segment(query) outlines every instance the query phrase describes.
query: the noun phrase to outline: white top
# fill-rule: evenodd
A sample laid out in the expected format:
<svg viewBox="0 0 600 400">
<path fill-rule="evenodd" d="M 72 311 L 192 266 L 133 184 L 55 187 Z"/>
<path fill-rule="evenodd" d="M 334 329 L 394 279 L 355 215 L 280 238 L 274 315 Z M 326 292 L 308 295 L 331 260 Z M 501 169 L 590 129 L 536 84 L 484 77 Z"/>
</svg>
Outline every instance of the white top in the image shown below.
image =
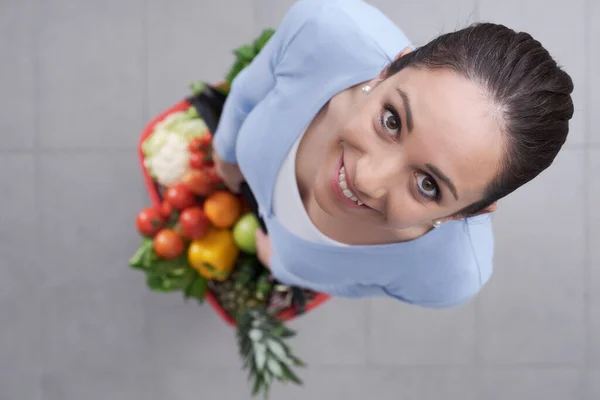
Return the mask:
<svg viewBox="0 0 600 400">
<path fill-rule="evenodd" d="M 287 155 L 277 176 L 274 192 L 273 205 L 274 209 L 274 213 L 278 218 L 283 226 L 291 232 L 306 240 L 343 246 L 347 245 L 333 240 L 324 234 L 313 224 L 304 207 L 297 185 L 295 166 L 297 151 L 304 132 L 296 141 Z"/>
</svg>

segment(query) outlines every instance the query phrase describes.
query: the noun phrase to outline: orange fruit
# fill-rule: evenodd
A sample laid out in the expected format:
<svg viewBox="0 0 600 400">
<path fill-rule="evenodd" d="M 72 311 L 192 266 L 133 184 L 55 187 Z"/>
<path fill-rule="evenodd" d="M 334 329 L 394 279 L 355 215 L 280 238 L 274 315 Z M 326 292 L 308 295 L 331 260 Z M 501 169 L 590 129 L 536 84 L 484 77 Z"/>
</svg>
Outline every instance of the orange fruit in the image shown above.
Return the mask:
<svg viewBox="0 0 600 400">
<path fill-rule="evenodd" d="M 221 190 L 214 193 L 207 197 L 204 204 L 204 212 L 213 225 L 218 228 L 231 228 L 239 218 L 242 211 L 242 201 L 235 195 L 228 191 Z"/>
</svg>

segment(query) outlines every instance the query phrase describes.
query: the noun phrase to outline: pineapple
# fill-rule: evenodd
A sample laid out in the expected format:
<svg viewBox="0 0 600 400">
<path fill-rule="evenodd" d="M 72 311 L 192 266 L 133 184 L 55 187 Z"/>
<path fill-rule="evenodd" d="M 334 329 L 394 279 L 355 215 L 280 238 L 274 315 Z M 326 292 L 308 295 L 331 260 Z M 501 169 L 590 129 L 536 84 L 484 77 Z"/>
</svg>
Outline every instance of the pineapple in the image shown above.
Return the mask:
<svg viewBox="0 0 600 400">
<path fill-rule="evenodd" d="M 258 278 L 256 284 L 255 297 L 260 300 L 266 302 L 271 295 L 273 288 L 273 284 L 271 276 L 268 270 L 265 270 Z"/>
<path fill-rule="evenodd" d="M 262 268 L 255 258 L 242 258 L 229 278 L 222 282 L 210 281 L 211 289 L 226 312 L 237 320 L 237 340 L 240 354 L 253 386 L 252 393 L 254 397 L 262 391 L 265 399 L 267 399 L 272 381 L 291 382 L 302 385 L 302 382 L 293 371 L 293 367 L 304 366 L 303 362 L 293 355 L 290 348 L 284 341 L 296 334 L 275 317 L 280 311 L 292 305 L 293 292 L 291 288 L 283 285 L 276 285 L 269 271 Z"/>
<path fill-rule="evenodd" d="M 263 307 L 247 307 L 237 317 L 237 338 L 240 355 L 244 363 L 244 369 L 248 370 L 248 378 L 253 384 L 252 395 L 255 396 L 262 391 L 265 399 L 267 400 L 271 383 L 274 379 L 285 383 L 292 382 L 302 386 L 302 382 L 293 371 L 292 367 L 304 366 L 304 363 L 293 355 L 289 346 L 283 342 L 296 334 L 286 327 L 282 321 L 278 320 Z"/>
<path fill-rule="evenodd" d="M 218 301 L 223 308 L 231 317 L 235 318 L 237 314 L 247 307 L 257 307 L 265 303 L 254 297 L 254 284 L 249 284 L 242 287 L 236 287 L 233 280 L 228 280 L 221 283 L 214 285 L 211 289 L 215 295 Z"/>
<path fill-rule="evenodd" d="M 245 307 L 257 307 L 265 304 L 265 299 L 257 296 L 257 284 L 255 278 L 258 273 L 260 266 L 256 258 L 248 257 L 244 257 L 239 260 L 234 271 L 228 280 L 218 283 L 213 281 L 213 291 L 224 310 L 231 316 L 235 318 Z"/>
</svg>

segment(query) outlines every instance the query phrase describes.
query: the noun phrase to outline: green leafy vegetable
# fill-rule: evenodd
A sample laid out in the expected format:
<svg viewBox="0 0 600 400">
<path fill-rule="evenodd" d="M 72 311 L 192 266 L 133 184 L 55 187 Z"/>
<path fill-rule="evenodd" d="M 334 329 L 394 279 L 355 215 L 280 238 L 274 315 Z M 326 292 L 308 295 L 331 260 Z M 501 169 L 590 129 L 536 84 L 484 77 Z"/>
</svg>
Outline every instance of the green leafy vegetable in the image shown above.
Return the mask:
<svg viewBox="0 0 600 400">
<path fill-rule="evenodd" d="M 197 95 L 203 92 L 206 86 L 206 83 L 202 81 L 197 81 L 199 82 L 192 82 L 189 86 L 191 87 L 190 88 L 195 95 Z M 192 109 L 194 108 L 192 107 L 191 107 Z"/>
<path fill-rule="evenodd" d="M 208 280 L 200 275 L 195 271 L 193 271 L 193 277 L 190 283 L 185 287 L 184 293 L 185 299 L 194 298 L 198 300 L 202 304 L 204 301 L 205 296 L 208 285 Z"/>
<path fill-rule="evenodd" d="M 153 240 L 150 238 L 143 238 L 142 243 L 139 248 L 131 258 L 129 262 L 130 266 L 134 268 L 146 270 L 150 268 L 152 264 L 157 257 L 153 247 Z"/>
<path fill-rule="evenodd" d="M 146 272 L 146 284 L 152 291 L 165 293 L 179 291 L 183 291 L 186 299 L 192 297 L 202 303 L 205 297 L 208 281 L 188 264 L 186 253 L 175 259 L 171 260 L 160 259 L 154 251 L 153 242 L 152 238 L 144 238 L 139 248 L 131 258 L 129 262 L 131 267 Z"/>
<path fill-rule="evenodd" d="M 259 52 L 256 52 L 254 47 L 250 45 L 244 45 L 233 51 L 235 52 L 234 53 L 238 58 L 238 59 L 242 61 L 251 62 L 258 53 Z"/>
<path fill-rule="evenodd" d="M 254 40 L 251 44 L 247 44 L 235 49 L 233 53 L 236 57 L 236 59 L 229 71 L 226 75 L 225 79 L 229 86 L 231 86 L 233 81 L 238 74 L 251 63 L 264 47 L 275 31 L 272 29 L 265 29 L 258 38 Z"/>
<path fill-rule="evenodd" d="M 267 42 L 268 42 L 275 32 L 273 29 L 265 29 L 257 39 L 253 42 L 253 46 L 256 52 L 257 53 L 258 53 L 263 49 Z"/>
</svg>

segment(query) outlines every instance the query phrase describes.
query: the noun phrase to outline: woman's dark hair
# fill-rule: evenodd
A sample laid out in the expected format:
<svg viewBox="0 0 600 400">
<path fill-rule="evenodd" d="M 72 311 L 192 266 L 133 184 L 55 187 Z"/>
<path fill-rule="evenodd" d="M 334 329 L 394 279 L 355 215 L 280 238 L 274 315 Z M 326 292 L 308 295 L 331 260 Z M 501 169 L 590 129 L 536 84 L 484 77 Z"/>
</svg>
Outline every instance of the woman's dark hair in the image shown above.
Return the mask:
<svg viewBox="0 0 600 400">
<path fill-rule="evenodd" d="M 445 34 L 399 58 L 387 67 L 383 77 L 388 77 L 407 67 L 435 70 L 443 69 L 452 71 L 482 86 L 487 92 L 491 101 L 498 106 L 501 128 L 506 137 L 506 153 L 498 174 L 488 187 L 482 199 L 460 211 L 457 215 L 468 216 L 476 214 L 531 180 L 551 165 L 566 140 L 574 108 L 571 96 L 574 87 L 571 77 L 560 68 L 545 48 L 527 33 L 518 33 L 502 25 L 487 23 L 478 23 L 458 31 Z"/>
</svg>

